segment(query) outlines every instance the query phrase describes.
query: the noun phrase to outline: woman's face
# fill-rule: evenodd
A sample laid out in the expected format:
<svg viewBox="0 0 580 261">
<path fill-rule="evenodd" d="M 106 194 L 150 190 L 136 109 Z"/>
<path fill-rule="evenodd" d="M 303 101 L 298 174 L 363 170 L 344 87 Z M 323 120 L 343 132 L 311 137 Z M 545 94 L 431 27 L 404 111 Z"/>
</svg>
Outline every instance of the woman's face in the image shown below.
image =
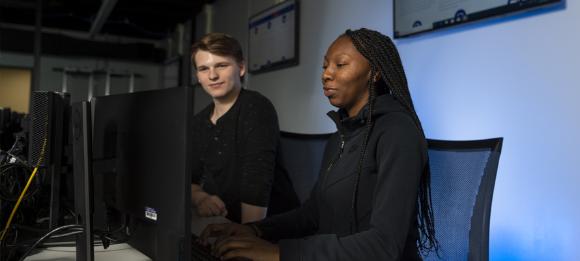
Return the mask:
<svg viewBox="0 0 580 261">
<path fill-rule="evenodd" d="M 370 66 L 366 58 L 359 53 L 348 36 L 341 36 L 335 40 L 328 49 L 324 58 L 322 79 L 324 94 L 333 106 L 345 109 L 348 113 L 349 117 L 355 116 L 364 106 L 368 102 L 369 94 L 367 83 L 371 76 Z"/>
</svg>

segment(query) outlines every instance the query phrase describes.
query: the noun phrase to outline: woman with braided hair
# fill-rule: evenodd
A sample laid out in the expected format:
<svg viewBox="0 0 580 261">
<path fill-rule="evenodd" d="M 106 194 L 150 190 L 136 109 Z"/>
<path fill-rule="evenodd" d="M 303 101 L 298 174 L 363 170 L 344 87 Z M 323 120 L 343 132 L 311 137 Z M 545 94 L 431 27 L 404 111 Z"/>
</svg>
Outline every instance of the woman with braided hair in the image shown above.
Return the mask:
<svg viewBox="0 0 580 261">
<path fill-rule="evenodd" d="M 378 32 L 362 28 L 354 31 L 348 30 L 331 44 L 324 58 L 322 78 L 324 95 L 328 98 L 331 104 L 339 109 L 328 114 L 339 130 L 330 138 L 325 151 L 321 173 L 309 199 L 300 208 L 253 223 L 244 225 L 233 224 L 209 225 L 202 234 L 202 242 L 212 236 L 219 236 L 213 247 L 214 253 L 224 259 L 242 257 L 260 260 L 421 260 L 420 251 L 437 250 L 429 190 L 430 182 L 426 140 L 419 120 L 415 112 L 398 52 L 390 38 Z"/>
</svg>

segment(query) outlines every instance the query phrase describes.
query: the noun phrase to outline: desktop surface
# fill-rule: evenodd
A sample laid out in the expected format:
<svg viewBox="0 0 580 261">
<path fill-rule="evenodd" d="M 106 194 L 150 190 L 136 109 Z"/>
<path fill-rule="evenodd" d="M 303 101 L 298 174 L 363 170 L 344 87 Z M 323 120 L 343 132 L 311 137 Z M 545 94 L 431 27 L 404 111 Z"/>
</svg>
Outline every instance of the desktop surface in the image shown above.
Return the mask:
<svg viewBox="0 0 580 261">
<path fill-rule="evenodd" d="M 151 259 L 129 245 L 125 243 L 120 244 L 110 245 L 106 250 L 101 246 L 97 246 L 94 248 L 95 258 L 96 261 L 151 261 Z M 70 261 L 76 260 L 76 247 L 50 247 L 43 249 L 38 253 L 28 256 L 25 261 L 38 261 L 42 260 L 45 261 L 49 260 Z"/>
<path fill-rule="evenodd" d="M 101 246 L 95 246 L 94 250 L 96 261 L 149 261 L 153 260 L 127 243 L 111 245 L 109 248 L 105 249 Z M 50 247 L 48 248 L 41 249 L 41 251 L 27 257 L 25 260 L 28 261 L 52 260 L 67 261 L 76 259 L 76 251 L 75 247 Z M 224 217 L 219 216 L 215 217 L 200 217 L 196 214 L 196 210 L 192 209 L 191 229 L 192 239 L 193 239 L 197 238 L 208 224 L 219 223 L 230 223 L 230 221 Z M 204 260 L 212 261 L 220 259 L 215 257 L 207 256 L 208 250 L 203 247 L 198 245 L 192 240 L 191 261 Z"/>
</svg>

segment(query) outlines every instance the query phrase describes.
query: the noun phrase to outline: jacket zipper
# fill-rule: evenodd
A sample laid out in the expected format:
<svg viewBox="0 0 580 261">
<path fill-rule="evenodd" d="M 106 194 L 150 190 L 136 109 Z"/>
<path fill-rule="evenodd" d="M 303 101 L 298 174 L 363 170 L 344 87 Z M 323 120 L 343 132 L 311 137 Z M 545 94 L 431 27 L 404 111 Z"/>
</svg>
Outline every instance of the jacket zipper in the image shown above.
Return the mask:
<svg viewBox="0 0 580 261">
<path fill-rule="evenodd" d="M 342 153 L 344 149 L 345 144 L 344 135 L 342 134 L 340 134 L 340 146 L 338 155 L 331 161 L 326 171 L 326 175 L 324 176 L 328 175 L 328 174 L 332 168 L 335 162 L 339 160 L 341 157 Z"/>
</svg>

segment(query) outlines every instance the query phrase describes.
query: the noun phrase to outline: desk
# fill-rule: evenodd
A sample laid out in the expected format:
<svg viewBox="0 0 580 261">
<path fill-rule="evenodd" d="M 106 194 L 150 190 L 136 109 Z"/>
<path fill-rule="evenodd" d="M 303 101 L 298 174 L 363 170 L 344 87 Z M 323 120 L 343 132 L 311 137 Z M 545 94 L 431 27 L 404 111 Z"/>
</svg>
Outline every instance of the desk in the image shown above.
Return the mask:
<svg viewBox="0 0 580 261">
<path fill-rule="evenodd" d="M 151 261 L 151 259 L 129 245 L 125 243 L 121 244 L 112 245 L 108 248 L 104 250 L 102 246 L 95 246 L 94 251 L 96 261 Z M 44 249 L 41 251 L 29 256 L 24 260 L 28 261 L 57 261 L 74 261 L 76 258 L 76 247 L 50 247 Z M 191 232 L 194 234 L 199 236 L 207 224 L 218 223 L 230 223 L 230 221 L 224 217 L 219 216 L 215 217 L 199 217 L 195 209 L 192 209 Z"/>
<path fill-rule="evenodd" d="M 151 259 L 125 243 L 112 245 L 105 249 L 101 246 L 95 246 L 94 251 L 96 261 L 151 261 Z M 50 261 L 54 260 L 65 261 L 72 261 L 76 260 L 76 247 L 49 247 L 35 254 L 29 256 L 24 260 L 29 261 Z"/>
</svg>

